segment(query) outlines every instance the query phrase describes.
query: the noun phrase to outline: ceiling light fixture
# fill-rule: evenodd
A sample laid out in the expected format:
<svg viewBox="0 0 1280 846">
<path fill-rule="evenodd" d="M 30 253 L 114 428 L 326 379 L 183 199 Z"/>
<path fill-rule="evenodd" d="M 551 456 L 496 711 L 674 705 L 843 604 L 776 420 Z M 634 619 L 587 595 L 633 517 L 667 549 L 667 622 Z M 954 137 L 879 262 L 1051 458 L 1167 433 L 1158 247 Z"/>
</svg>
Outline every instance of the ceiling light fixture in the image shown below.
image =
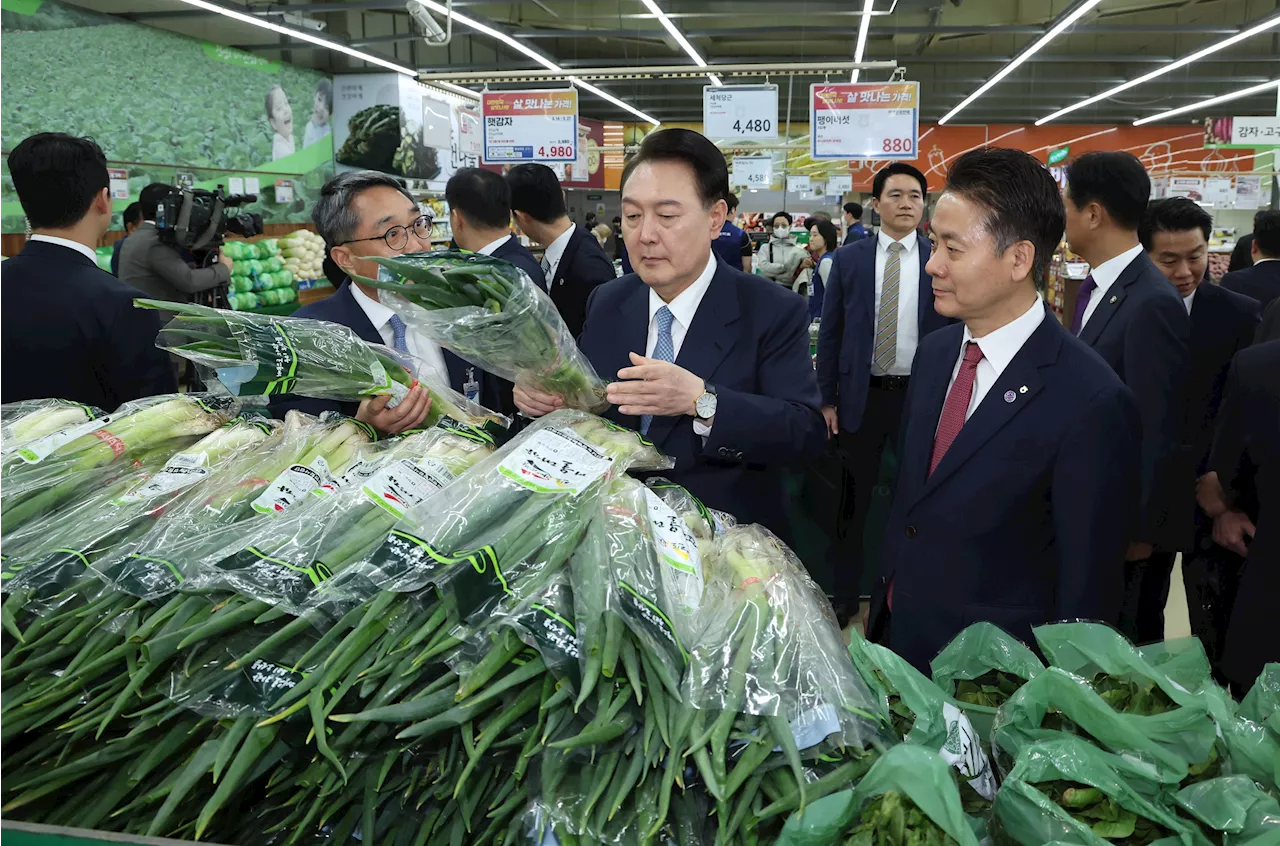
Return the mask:
<svg viewBox="0 0 1280 846">
<path fill-rule="evenodd" d="M 416 71 L 410 68 L 381 57 L 358 50 L 332 40 L 318 36 L 306 31 L 295 29 L 270 22 L 256 16 L 243 13 L 201 0 L 181 0 L 184 4 L 213 13 L 219 14 L 237 21 L 284 35 L 344 54 L 368 63 L 409 76 L 416 76 Z"/>
<path fill-rule="evenodd" d="M 1157 78 L 1170 72 L 1193 63 L 1203 58 L 1263 32 L 1280 27 L 1280 15 L 1275 15 L 1246 30 L 1158 68 L 1141 76 L 1074 104 L 1066 107 L 1036 121 L 1035 125 L 1039 126 L 1059 118 L 1069 113 L 1109 98 L 1117 94 Z"/>
<path fill-rule="evenodd" d="M 658 6 L 655 0 L 640 0 L 661 24 L 677 43 L 690 57 L 699 68 L 706 68 L 708 64 L 669 17 Z M 708 73 L 707 76 L 714 86 L 720 87 L 724 84 L 715 73 Z"/>
<path fill-rule="evenodd" d="M 1189 112 L 1205 109 L 1226 102 L 1259 93 L 1272 88 L 1280 88 L 1280 78 L 1271 81 L 1208 99 L 1139 119 L 1133 122 L 1133 126 L 1139 126 Z"/>
<path fill-rule="evenodd" d="M 1002 68 L 986 82 L 938 121 L 939 126 L 944 124 L 1002 80 L 1101 2 L 1101 0 L 1082 0 L 1075 8 L 1063 15 L 1059 21 L 1046 33 Z"/>
<path fill-rule="evenodd" d="M 548 70 L 557 73 L 565 73 L 564 69 L 551 60 L 506 34 L 498 30 L 455 10 L 450 13 L 456 21 L 480 33 L 495 39 L 538 63 Z M 573 76 L 569 76 L 568 80 L 575 85 L 656 126 L 661 122 L 612 95 Z M 440 14 L 450 14 L 445 6 L 432 0 L 415 0 L 421 5 Z M 203 0 L 183 0 L 183 2 L 203 2 Z"/>
<path fill-rule="evenodd" d="M 865 0 L 859 27 L 854 57 L 854 62 L 862 62 L 871 21 L 874 0 Z M 850 82 L 855 83 L 859 81 L 860 69 L 855 67 L 851 74 Z"/>
</svg>

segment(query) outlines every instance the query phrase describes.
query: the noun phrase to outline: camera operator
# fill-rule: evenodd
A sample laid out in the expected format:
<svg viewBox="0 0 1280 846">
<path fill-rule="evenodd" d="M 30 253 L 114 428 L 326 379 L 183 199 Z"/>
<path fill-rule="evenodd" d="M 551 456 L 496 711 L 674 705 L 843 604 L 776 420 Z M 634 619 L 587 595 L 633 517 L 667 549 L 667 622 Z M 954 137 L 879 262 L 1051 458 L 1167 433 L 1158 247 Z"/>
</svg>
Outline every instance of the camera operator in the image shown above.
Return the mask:
<svg viewBox="0 0 1280 846">
<path fill-rule="evenodd" d="M 190 265 L 180 248 L 162 241 L 156 223 L 158 205 L 176 189 L 164 183 L 153 183 L 142 190 L 140 197 L 144 222 L 128 239 L 121 252 L 119 277 L 122 281 L 143 291 L 148 297 L 175 302 L 190 302 L 194 294 L 228 284 L 231 274 L 232 260 L 224 254 L 220 254 L 217 262 L 208 267 L 197 268 Z"/>
<path fill-rule="evenodd" d="M 2 403 L 31 399 L 61 398 L 112 410 L 125 402 L 147 396 L 174 392 L 178 388 L 166 354 L 153 345 L 161 324 L 155 313 L 134 308 L 133 299 L 141 294 L 97 266 L 93 249 L 111 224 L 112 208 L 105 154 L 91 139 L 44 132 L 21 141 L 8 155 L 9 174 L 33 233 L 19 255 L 4 263 L 0 331 L 3 368 Z"/>
</svg>

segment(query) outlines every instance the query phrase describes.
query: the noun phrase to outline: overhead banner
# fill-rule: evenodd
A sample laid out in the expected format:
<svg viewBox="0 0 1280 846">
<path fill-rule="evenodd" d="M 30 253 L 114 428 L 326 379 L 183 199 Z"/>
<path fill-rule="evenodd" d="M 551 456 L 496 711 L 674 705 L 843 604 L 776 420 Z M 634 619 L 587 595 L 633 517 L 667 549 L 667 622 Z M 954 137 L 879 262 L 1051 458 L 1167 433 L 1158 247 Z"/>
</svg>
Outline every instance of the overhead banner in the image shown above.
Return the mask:
<svg viewBox="0 0 1280 846">
<path fill-rule="evenodd" d="M 704 86 L 704 133 L 707 137 L 718 140 L 759 139 L 775 140 L 778 136 L 778 87 L 774 85 L 744 85 L 740 86 Z"/>
<path fill-rule="evenodd" d="M 917 155 L 919 108 L 919 84 L 915 82 L 823 84 L 812 84 L 810 99 L 811 158 L 818 159 L 915 159 Z"/>
<path fill-rule="evenodd" d="M 1260 148 L 1280 146 L 1280 116 L 1238 116 L 1221 118 L 1206 118 L 1204 122 L 1204 146 L 1208 148 Z"/>
<path fill-rule="evenodd" d="M 486 92 L 482 93 L 483 159 L 488 164 L 512 164 L 526 162 L 575 162 L 578 157 L 579 134 L 578 129 L 578 98 L 576 88 L 563 89 Z"/>
<path fill-rule="evenodd" d="M 734 156 L 731 178 L 732 185 L 758 189 L 767 189 L 771 186 L 773 171 L 773 161 L 771 156 Z"/>
</svg>

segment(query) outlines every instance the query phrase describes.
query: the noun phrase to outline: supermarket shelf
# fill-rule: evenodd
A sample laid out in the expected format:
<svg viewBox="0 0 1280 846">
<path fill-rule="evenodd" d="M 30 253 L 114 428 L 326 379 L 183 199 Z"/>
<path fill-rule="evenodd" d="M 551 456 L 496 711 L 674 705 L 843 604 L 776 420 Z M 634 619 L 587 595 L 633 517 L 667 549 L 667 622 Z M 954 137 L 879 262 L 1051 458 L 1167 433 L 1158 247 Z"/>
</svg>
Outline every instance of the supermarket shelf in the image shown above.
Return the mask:
<svg viewBox="0 0 1280 846">
<path fill-rule="evenodd" d="M 168 839 L 126 835 L 122 834 L 56 826 L 47 826 L 6 820 L 0 822 L 0 834 L 10 839 L 4 841 L 4 846 L 90 846 L 94 844 L 136 844 L 140 846 L 182 846 L 193 842 Z"/>
</svg>

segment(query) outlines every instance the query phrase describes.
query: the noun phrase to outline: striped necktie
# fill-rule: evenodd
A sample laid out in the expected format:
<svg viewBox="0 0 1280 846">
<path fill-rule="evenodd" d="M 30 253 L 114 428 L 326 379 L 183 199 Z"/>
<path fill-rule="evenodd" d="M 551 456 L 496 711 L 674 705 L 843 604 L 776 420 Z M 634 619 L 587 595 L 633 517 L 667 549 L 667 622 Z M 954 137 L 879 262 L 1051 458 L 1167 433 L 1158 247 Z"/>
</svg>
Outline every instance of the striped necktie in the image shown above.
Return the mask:
<svg viewBox="0 0 1280 846">
<path fill-rule="evenodd" d="M 903 248 L 902 243 L 894 242 L 889 244 L 876 327 L 873 361 L 886 374 L 894 364 L 896 357 L 900 269 L 900 255 Z"/>
</svg>

